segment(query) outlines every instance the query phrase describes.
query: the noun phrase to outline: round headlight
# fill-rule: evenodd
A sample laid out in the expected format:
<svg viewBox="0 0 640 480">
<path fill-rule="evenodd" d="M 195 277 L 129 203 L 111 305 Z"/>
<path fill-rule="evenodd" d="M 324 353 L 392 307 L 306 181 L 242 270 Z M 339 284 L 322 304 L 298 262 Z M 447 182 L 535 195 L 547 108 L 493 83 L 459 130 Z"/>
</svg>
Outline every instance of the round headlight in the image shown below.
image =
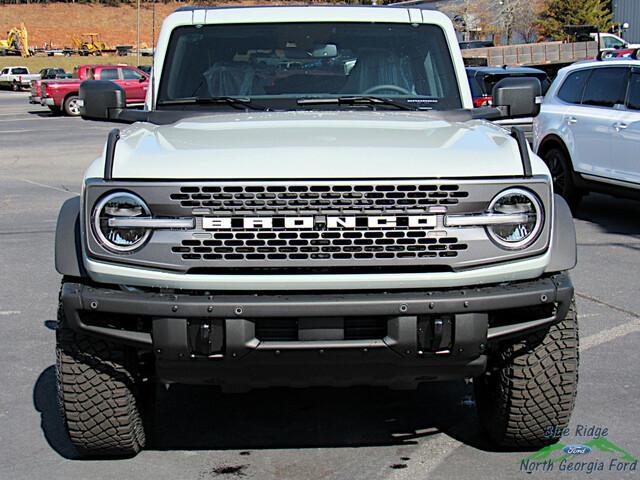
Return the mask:
<svg viewBox="0 0 640 480">
<path fill-rule="evenodd" d="M 512 188 L 499 193 L 490 204 L 489 213 L 520 216 L 522 220 L 486 227 L 490 237 L 501 247 L 507 249 L 523 249 L 532 244 L 538 237 L 543 225 L 544 217 L 542 206 L 536 195 L 529 191 L 517 188 Z"/>
<path fill-rule="evenodd" d="M 110 225 L 110 220 L 125 217 L 150 217 L 150 210 L 143 200 L 137 196 L 127 192 L 116 192 L 106 196 L 97 203 L 93 213 L 93 226 L 96 237 L 104 247 L 117 253 L 133 251 L 143 245 L 151 233 L 149 229 L 138 227 L 119 227 Z"/>
</svg>

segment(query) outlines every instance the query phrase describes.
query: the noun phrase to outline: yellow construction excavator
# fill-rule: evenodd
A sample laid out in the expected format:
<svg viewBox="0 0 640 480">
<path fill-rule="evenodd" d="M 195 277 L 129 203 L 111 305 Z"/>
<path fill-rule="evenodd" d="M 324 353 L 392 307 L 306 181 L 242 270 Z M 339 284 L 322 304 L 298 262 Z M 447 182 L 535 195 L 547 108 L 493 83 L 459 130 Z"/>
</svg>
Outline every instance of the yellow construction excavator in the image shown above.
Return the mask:
<svg viewBox="0 0 640 480">
<path fill-rule="evenodd" d="M 28 44 L 28 35 L 27 30 L 24 24 L 21 24 L 20 27 L 12 28 L 7 34 L 7 40 L 0 40 L 0 55 L 20 55 L 23 57 L 29 57 L 31 54 Z"/>
</svg>

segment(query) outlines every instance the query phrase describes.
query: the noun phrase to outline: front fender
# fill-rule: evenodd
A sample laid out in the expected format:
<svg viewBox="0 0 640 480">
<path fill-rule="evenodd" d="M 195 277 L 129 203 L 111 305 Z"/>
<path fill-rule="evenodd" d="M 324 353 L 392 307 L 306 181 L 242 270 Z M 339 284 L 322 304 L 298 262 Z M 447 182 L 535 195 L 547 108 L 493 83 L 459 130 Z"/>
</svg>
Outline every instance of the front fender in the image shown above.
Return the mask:
<svg viewBox="0 0 640 480">
<path fill-rule="evenodd" d="M 65 201 L 60 210 L 57 222 L 55 241 L 55 268 L 61 275 L 80 278 L 82 277 L 88 277 L 82 260 L 82 245 L 80 223 L 80 197 L 76 196 Z"/>
<path fill-rule="evenodd" d="M 577 251 L 576 232 L 571 211 L 565 200 L 560 195 L 554 194 L 554 203 L 553 228 L 551 247 L 551 259 L 545 271 L 549 273 L 562 272 L 574 268 L 577 263 Z"/>
</svg>

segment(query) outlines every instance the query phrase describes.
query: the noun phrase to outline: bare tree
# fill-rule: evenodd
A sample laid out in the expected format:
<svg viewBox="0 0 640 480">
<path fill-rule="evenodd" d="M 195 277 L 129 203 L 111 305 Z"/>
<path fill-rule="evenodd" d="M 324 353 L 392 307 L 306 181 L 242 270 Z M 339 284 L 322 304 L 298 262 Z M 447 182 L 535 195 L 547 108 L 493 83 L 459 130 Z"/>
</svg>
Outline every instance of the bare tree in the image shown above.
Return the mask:
<svg viewBox="0 0 640 480">
<path fill-rule="evenodd" d="M 468 40 L 479 35 L 493 34 L 496 33 L 495 22 L 495 10 L 496 0 L 464 0 L 459 2 L 451 2 L 442 6 L 441 10 L 451 18 L 457 31 L 461 32 L 464 39 Z"/>
<path fill-rule="evenodd" d="M 531 42 L 535 41 L 537 35 L 536 24 L 542 5 L 542 0 L 497 0 L 496 23 L 498 28 L 505 37 L 508 44 L 512 43 L 515 32 L 520 34 L 526 42 Z"/>
</svg>

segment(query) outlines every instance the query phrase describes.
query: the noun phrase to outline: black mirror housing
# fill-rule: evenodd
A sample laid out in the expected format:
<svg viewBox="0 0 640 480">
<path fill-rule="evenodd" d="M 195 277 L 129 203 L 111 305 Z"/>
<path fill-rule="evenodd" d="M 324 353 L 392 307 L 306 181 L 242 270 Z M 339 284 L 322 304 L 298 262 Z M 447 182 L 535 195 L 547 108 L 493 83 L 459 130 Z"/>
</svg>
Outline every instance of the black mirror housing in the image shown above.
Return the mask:
<svg viewBox="0 0 640 480">
<path fill-rule="evenodd" d="M 497 82 L 493 88 L 492 92 L 493 106 L 499 110 L 502 118 L 511 118 L 534 117 L 540 112 L 540 101 L 542 93 L 541 82 L 536 77 L 507 77 Z"/>
<path fill-rule="evenodd" d="M 123 88 L 111 81 L 93 80 L 88 80 L 81 83 L 79 91 L 79 96 L 83 103 L 80 108 L 80 112 L 83 119 L 111 121 L 117 121 L 119 117 L 126 108 L 126 93 Z"/>
</svg>

